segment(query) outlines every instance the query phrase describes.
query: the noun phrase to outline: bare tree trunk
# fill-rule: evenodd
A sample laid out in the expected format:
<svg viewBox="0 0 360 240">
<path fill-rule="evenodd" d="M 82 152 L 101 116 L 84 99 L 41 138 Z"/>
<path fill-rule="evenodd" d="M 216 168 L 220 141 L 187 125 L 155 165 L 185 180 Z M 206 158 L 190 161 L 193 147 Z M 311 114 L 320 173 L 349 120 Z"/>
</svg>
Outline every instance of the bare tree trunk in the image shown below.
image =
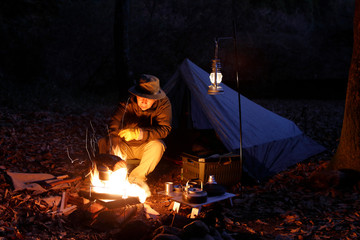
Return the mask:
<svg viewBox="0 0 360 240">
<path fill-rule="evenodd" d="M 356 0 L 355 4 L 354 23 L 353 27 L 354 29 L 354 36 L 352 60 L 349 72 L 344 116 L 339 146 L 335 154 L 329 165 L 330 169 L 350 169 L 360 171 L 360 0 Z"/>
<path fill-rule="evenodd" d="M 114 86 L 119 87 L 119 96 L 121 100 L 128 95 L 128 89 L 132 84 L 130 79 L 129 54 L 129 41 L 128 30 L 129 22 L 128 24 L 129 14 L 129 0 L 116 0 L 115 5 L 114 33 L 115 62 L 116 78 L 114 82 Z"/>
</svg>

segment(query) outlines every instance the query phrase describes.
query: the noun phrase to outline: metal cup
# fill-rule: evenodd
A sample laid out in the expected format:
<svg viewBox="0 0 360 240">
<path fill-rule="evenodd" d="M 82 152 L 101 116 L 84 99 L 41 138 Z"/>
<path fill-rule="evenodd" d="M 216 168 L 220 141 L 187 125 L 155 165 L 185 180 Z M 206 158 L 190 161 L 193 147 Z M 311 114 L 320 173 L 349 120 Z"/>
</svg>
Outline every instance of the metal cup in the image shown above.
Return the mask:
<svg viewBox="0 0 360 240">
<path fill-rule="evenodd" d="M 174 189 L 173 182 L 165 182 L 165 191 L 166 195 L 168 195 L 173 192 Z"/>
</svg>

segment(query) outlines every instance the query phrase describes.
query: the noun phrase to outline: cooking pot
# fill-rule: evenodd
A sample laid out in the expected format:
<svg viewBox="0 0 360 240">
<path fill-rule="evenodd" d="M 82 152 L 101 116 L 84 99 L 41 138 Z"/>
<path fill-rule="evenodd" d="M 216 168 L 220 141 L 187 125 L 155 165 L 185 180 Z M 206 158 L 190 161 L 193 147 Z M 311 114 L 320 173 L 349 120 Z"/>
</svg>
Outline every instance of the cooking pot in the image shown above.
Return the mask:
<svg viewBox="0 0 360 240">
<path fill-rule="evenodd" d="M 208 194 L 208 196 L 219 196 L 225 194 L 225 189 L 222 185 L 216 184 L 205 184 L 204 189 Z"/>
<path fill-rule="evenodd" d="M 103 181 L 108 181 L 110 178 L 111 172 L 109 168 L 107 166 L 103 165 L 99 165 L 97 166 L 99 174 L 99 179 Z"/>
<path fill-rule="evenodd" d="M 214 175 L 210 175 L 209 178 L 208 182 L 205 184 L 204 189 L 208 194 L 208 196 L 217 196 L 225 194 L 225 188 L 221 185 L 216 183 Z"/>
<path fill-rule="evenodd" d="M 186 185 L 182 195 L 182 199 L 187 202 L 190 203 L 203 203 L 207 201 L 207 192 L 203 190 L 202 185 L 203 187 L 202 181 L 201 184 L 201 188 L 192 187 L 191 188 L 189 184 L 190 180 L 186 183 Z"/>
<path fill-rule="evenodd" d="M 103 181 L 108 181 L 112 172 L 117 170 L 121 168 L 125 168 L 126 166 L 126 162 L 119 157 L 115 155 L 107 154 L 100 154 L 96 156 L 94 160 L 96 164 L 97 169 L 99 173 L 99 179 Z"/>
</svg>

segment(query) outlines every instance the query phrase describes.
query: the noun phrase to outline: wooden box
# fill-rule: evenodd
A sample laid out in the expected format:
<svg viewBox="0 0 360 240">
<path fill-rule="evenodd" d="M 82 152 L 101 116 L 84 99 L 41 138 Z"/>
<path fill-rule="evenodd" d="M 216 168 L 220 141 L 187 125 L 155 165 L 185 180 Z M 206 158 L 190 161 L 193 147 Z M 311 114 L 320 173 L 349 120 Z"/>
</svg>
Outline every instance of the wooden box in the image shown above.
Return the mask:
<svg viewBox="0 0 360 240">
<path fill-rule="evenodd" d="M 230 186 L 239 183 L 241 179 L 242 171 L 242 164 L 239 155 L 230 154 L 218 155 L 214 155 L 207 157 L 200 157 L 185 153 L 181 153 L 182 165 L 182 176 L 185 181 L 192 179 L 200 179 L 205 184 L 208 180 L 210 175 L 214 175 L 216 182 L 219 184 Z"/>
</svg>

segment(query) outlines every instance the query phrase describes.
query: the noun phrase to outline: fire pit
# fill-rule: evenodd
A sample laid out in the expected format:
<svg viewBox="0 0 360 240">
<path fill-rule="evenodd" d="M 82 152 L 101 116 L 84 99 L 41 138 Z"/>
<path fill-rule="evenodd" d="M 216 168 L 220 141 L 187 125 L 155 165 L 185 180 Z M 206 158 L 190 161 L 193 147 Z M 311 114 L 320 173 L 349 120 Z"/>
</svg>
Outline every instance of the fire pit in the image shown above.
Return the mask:
<svg viewBox="0 0 360 240">
<path fill-rule="evenodd" d="M 150 196 L 150 192 L 146 184 L 141 186 L 136 184 L 128 182 L 127 173 L 126 161 L 116 155 L 102 154 L 95 159 L 96 164 L 91 171 L 90 182 L 88 190 L 81 190 L 80 195 L 91 200 L 100 200 L 105 203 L 106 202 L 116 201 L 116 205 L 122 205 L 144 203 L 147 197 Z"/>
</svg>

